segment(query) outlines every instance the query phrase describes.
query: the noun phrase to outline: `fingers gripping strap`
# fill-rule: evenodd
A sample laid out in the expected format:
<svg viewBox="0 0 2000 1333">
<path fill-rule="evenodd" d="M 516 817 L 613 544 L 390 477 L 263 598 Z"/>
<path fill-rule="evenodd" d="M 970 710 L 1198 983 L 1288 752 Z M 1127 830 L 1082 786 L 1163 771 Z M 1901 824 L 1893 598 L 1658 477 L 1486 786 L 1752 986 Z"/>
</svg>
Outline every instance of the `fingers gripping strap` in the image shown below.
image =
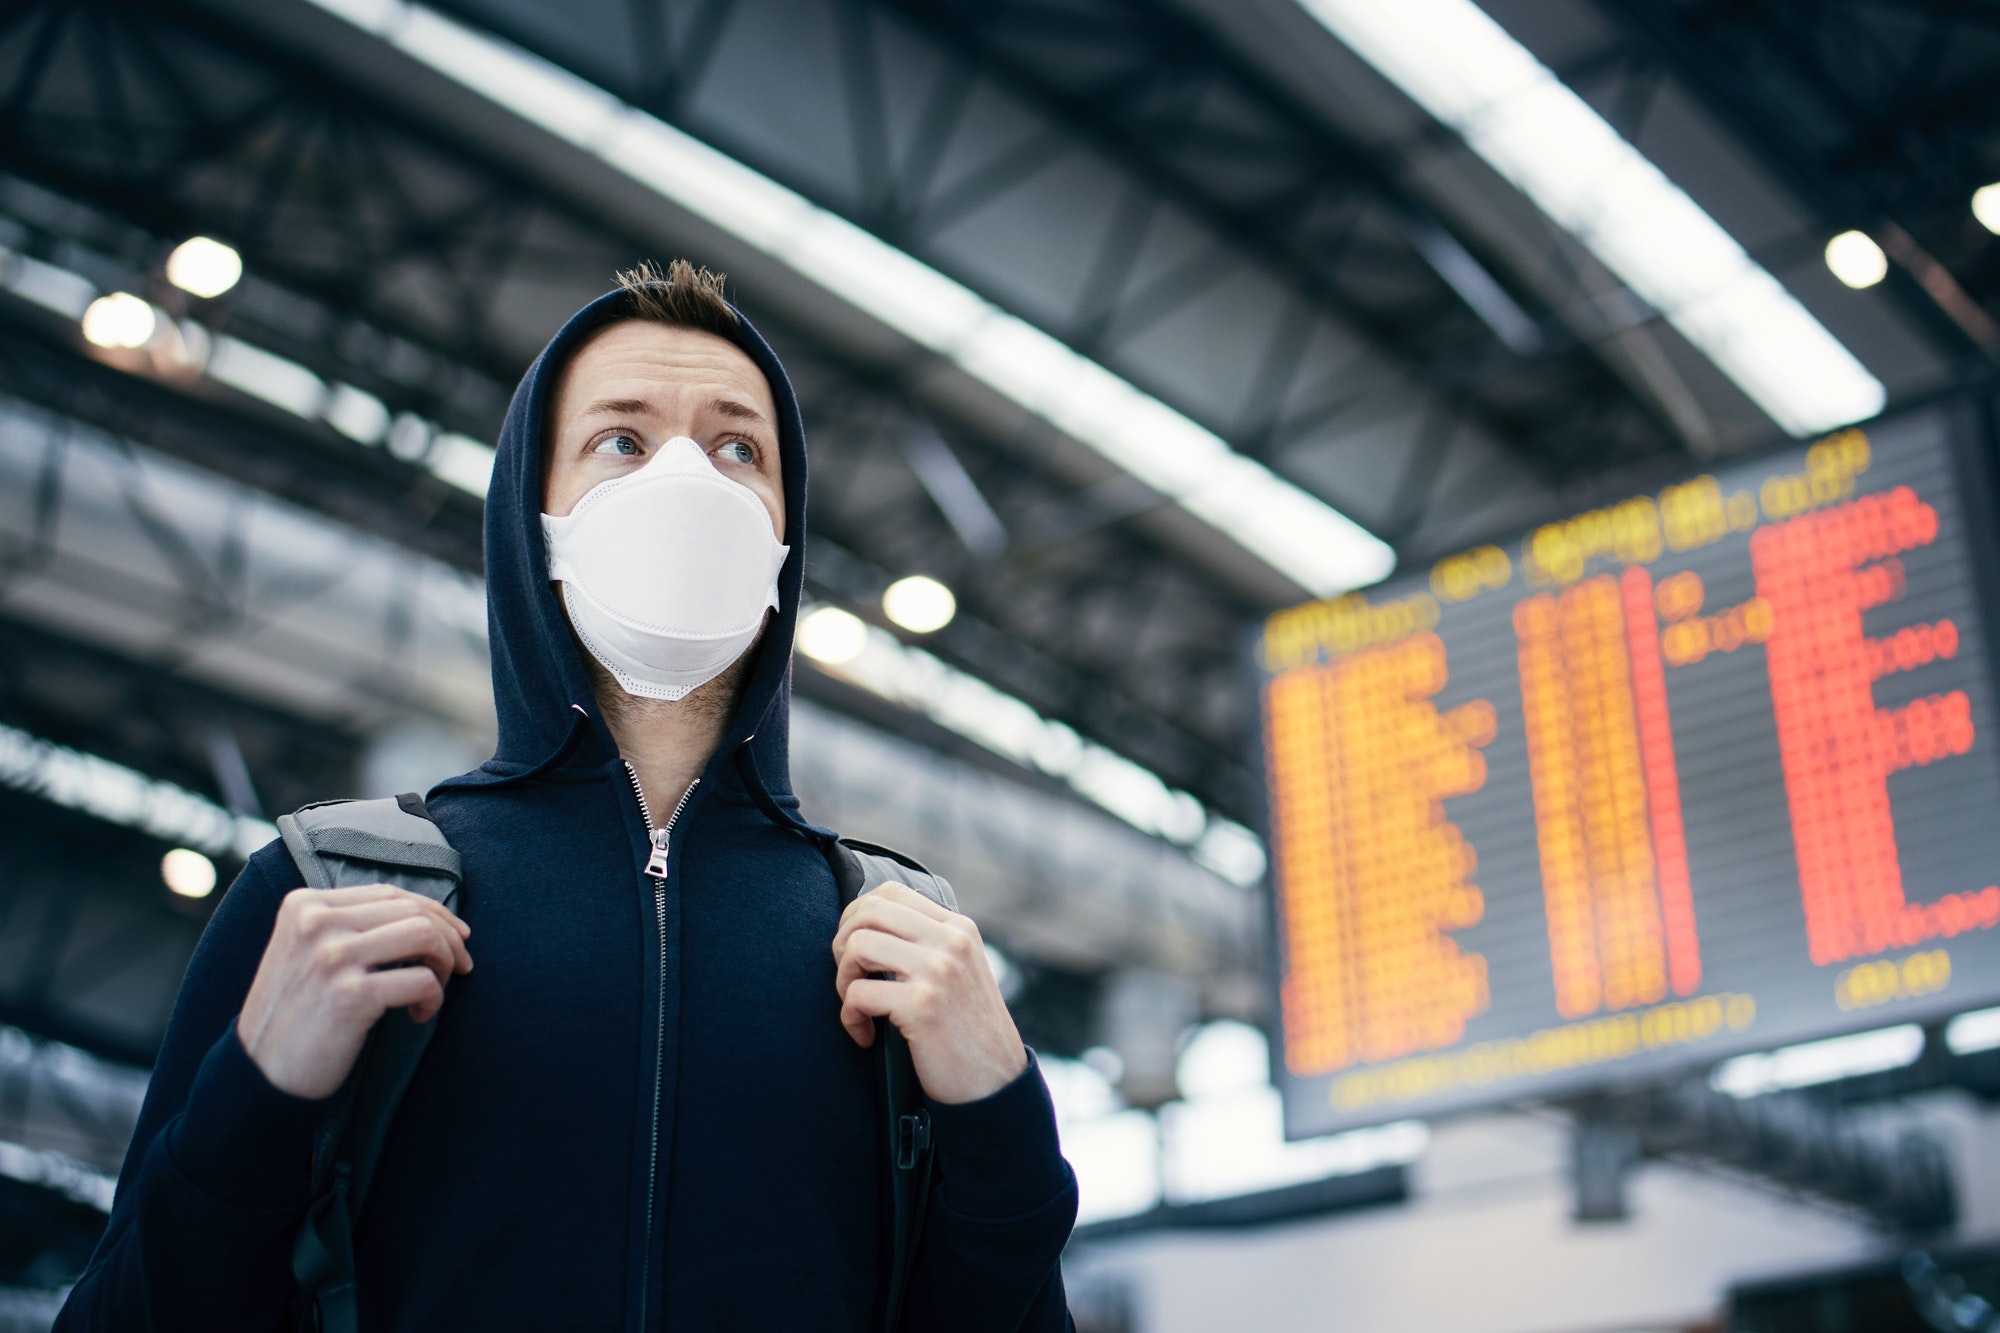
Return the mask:
<svg viewBox="0 0 2000 1333">
<path fill-rule="evenodd" d="M 413 1023 L 405 1010 L 387 1013 L 371 1033 L 317 1140 L 314 1167 L 315 1200 L 295 1242 L 292 1269 L 310 1311 L 308 1326 L 322 1333 L 357 1333 L 352 1229 L 362 1214 L 374 1170 L 399 1101 L 417 1069 L 434 1028 Z M 454 907 L 464 880 L 461 860 L 414 795 L 387 799 L 332 802 L 311 806 L 277 820 L 281 835 L 307 885 L 321 889 L 385 881 Z"/>
<path fill-rule="evenodd" d="M 891 1023 L 877 1018 L 875 1049 L 885 1090 L 888 1176 L 885 1185 L 890 1227 L 887 1283 L 882 1299 L 880 1328 L 886 1333 L 898 1333 L 903 1327 L 902 1312 L 936 1170 L 928 1113 L 907 1042 Z M 958 911 L 955 895 L 947 880 L 932 873 L 907 856 L 875 844 L 844 838 L 822 844 L 843 903 L 848 903 L 885 883 L 900 882 L 951 911 Z"/>
</svg>

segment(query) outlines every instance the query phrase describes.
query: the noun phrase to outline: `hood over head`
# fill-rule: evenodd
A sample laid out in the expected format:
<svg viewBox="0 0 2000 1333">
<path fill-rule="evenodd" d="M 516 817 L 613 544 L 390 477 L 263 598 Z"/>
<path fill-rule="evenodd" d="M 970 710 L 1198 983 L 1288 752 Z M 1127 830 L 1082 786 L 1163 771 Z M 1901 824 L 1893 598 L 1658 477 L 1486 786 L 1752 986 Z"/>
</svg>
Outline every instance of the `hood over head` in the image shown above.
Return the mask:
<svg viewBox="0 0 2000 1333">
<path fill-rule="evenodd" d="M 448 785 L 505 782 L 545 768 L 604 762 L 616 751 L 548 571 L 542 523 L 545 427 L 563 368 L 592 334 L 629 316 L 623 290 L 606 293 L 577 312 L 552 338 L 519 382 L 501 432 L 485 507 L 484 542 L 489 630 L 498 739 L 494 756 L 479 772 Z M 801 417 L 790 381 L 770 346 L 740 312 L 731 339 L 766 376 L 777 409 L 786 533 L 791 551 L 778 576 L 779 604 L 753 654 L 735 715 L 716 754 L 720 761 L 746 745 L 763 796 L 790 795 L 788 751 L 791 646 L 800 604 L 806 533 L 806 452 Z"/>
</svg>

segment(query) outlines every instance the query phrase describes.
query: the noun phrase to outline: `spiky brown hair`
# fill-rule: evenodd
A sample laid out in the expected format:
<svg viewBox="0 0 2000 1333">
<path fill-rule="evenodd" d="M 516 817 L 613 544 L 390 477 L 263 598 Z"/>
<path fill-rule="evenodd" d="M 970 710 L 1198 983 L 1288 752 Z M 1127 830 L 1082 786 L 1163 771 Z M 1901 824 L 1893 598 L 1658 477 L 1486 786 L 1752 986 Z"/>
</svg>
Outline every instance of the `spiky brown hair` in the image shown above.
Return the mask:
<svg viewBox="0 0 2000 1333">
<path fill-rule="evenodd" d="M 651 259 L 616 274 L 616 281 L 623 293 L 626 317 L 702 331 L 733 340 L 739 328 L 739 318 L 725 297 L 725 276 L 676 257 L 663 272 Z"/>
</svg>

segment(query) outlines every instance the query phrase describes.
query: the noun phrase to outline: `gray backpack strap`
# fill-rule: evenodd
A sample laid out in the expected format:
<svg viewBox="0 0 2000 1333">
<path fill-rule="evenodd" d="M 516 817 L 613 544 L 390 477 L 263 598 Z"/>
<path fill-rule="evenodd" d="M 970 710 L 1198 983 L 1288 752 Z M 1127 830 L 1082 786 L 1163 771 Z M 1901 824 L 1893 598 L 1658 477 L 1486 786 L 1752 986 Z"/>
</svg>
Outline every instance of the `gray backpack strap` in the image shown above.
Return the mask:
<svg viewBox="0 0 2000 1333">
<path fill-rule="evenodd" d="M 838 844 L 861 870 L 860 878 L 850 893 L 843 884 L 844 900 L 851 900 L 885 883 L 900 882 L 951 911 L 958 911 L 955 894 L 948 881 L 902 853 L 874 844 L 851 838 L 841 838 Z"/>
<path fill-rule="evenodd" d="M 294 1245 L 293 1271 L 300 1290 L 299 1326 L 321 1333 L 357 1333 L 353 1236 L 393 1114 L 430 1041 L 435 1022 L 418 1026 L 400 1009 L 387 1013 L 374 1028 L 315 1140 L 312 1166 L 314 1199 Z M 308 887 L 327 889 L 387 882 L 457 909 L 463 882 L 461 860 L 432 820 L 419 797 L 407 794 L 392 798 L 327 802 L 309 806 L 276 821 L 282 837 Z"/>
<path fill-rule="evenodd" d="M 888 1139 L 889 1257 L 879 1326 L 886 1333 L 901 1333 L 903 1305 L 936 1173 L 929 1116 L 906 1040 L 893 1025 L 879 1018 L 875 1023 L 885 1094 Z M 948 881 L 901 852 L 856 839 L 841 838 L 825 843 L 825 852 L 844 905 L 884 883 L 900 882 L 951 911 L 958 911 L 955 894 Z"/>
<path fill-rule="evenodd" d="M 308 806 L 276 820 L 282 839 L 309 887 L 332 888 L 379 883 L 392 883 L 451 906 L 463 881 L 461 860 L 413 793 L 391 798 L 323 802 Z"/>
</svg>

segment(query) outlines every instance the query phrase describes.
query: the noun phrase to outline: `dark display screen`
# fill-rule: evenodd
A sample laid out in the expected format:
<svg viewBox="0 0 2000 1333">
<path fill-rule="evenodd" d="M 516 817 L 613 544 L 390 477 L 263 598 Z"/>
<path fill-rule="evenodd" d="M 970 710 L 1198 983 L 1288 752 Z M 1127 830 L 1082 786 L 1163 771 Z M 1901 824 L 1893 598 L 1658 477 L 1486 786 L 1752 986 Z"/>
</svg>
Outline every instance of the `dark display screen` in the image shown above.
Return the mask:
<svg viewBox="0 0 2000 1333">
<path fill-rule="evenodd" d="M 2000 1001 L 2000 780 L 1985 622 L 1946 419 L 1934 414 L 1855 431 L 1539 527 L 1511 547 L 1483 546 L 1359 593 L 1274 614 L 1258 642 L 1280 959 L 1281 1082 L 1292 1137 L 1581 1085 Z"/>
</svg>

